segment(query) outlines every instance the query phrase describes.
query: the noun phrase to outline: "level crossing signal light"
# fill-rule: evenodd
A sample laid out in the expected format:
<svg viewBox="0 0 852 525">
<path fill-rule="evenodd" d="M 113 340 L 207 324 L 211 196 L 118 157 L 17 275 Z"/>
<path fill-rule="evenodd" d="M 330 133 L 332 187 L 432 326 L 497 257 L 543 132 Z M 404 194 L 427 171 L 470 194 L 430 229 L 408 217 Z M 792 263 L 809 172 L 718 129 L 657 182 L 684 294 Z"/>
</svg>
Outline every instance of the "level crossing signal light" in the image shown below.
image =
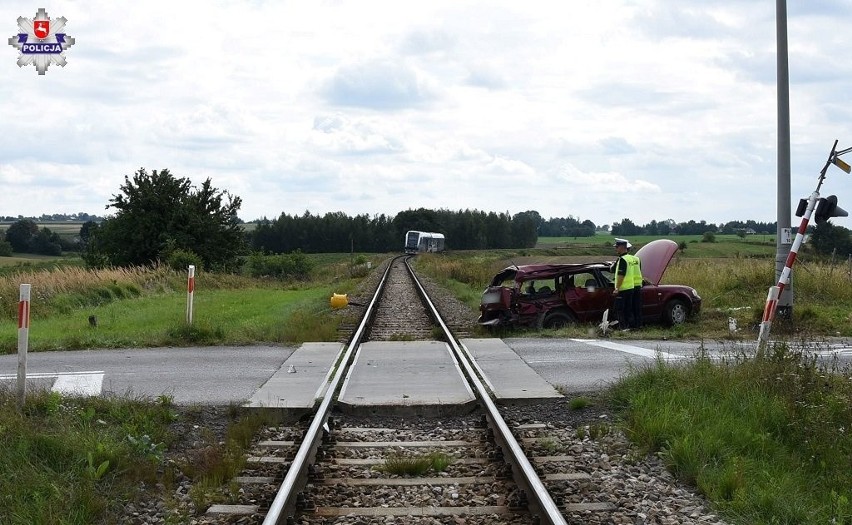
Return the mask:
<svg viewBox="0 0 852 525">
<path fill-rule="evenodd" d="M 844 217 L 848 216 L 848 212 L 837 206 L 837 197 L 833 195 L 826 198 L 820 198 L 817 203 L 815 213 L 815 220 L 818 225 L 833 217 Z"/>
<path fill-rule="evenodd" d="M 834 194 L 824 198 L 818 198 L 814 211 L 815 223 L 820 224 L 826 222 L 833 217 L 844 217 L 848 216 L 848 212 L 837 205 L 837 198 Z M 796 216 L 802 217 L 806 211 L 808 199 L 800 199 L 796 212 Z"/>
</svg>

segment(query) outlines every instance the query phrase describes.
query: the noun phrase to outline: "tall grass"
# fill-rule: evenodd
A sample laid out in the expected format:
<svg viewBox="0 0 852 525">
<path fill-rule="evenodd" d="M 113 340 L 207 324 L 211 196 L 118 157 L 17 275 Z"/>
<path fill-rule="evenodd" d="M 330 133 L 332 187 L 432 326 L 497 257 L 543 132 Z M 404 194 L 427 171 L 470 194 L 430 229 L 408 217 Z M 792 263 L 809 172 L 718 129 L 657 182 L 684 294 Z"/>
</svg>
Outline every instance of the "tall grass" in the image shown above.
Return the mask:
<svg viewBox="0 0 852 525">
<path fill-rule="evenodd" d="M 632 439 L 650 451 L 659 452 L 673 472 L 683 480 L 698 487 L 725 514 L 739 523 L 760 524 L 852 524 L 852 440 L 848 435 L 852 428 L 852 369 L 838 367 L 835 361 L 821 365 L 814 356 L 790 351 L 785 345 L 778 345 L 765 355 L 754 357 L 732 355 L 720 363 L 701 356 L 689 365 L 668 365 L 661 361 L 632 371 L 611 389 L 612 401 L 623 413 L 627 430 Z"/>
<path fill-rule="evenodd" d="M 77 307 L 103 304 L 116 299 L 138 296 L 145 292 L 159 292 L 187 286 L 184 280 L 182 285 L 179 274 L 163 266 L 150 267 L 115 268 L 100 270 L 89 270 L 78 267 L 64 267 L 52 270 L 27 271 L 8 276 L 0 277 L 0 318 L 14 318 L 17 314 L 20 284 L 31 284 L 32 316 L 37 317 L 45 317 L 57 313 L 61 313 Z"/>
<path fill-rule="evenodd" d="M 712 323 L 716 327 L 723 327 L 728 317 L 734 317 L 740 326 L 753 327 L 760 323 L 768 289 L 776 283 L 774 262 L 756 259 L 690 259 L 678 258 L 670 265 L 664 277 L 664 283 L 686 284 L 697 289 L 703 298 L 702 323 Z M 829 336 L 852 335 L 852 312 L 849 307 L 852 301 L 852 277 L 846 264 L 837 265 L 826 262 L 811 262 L 803 261 L 794 266 L 792 283 L 794 292 L 793 311 L 793 323 L 788 327 L 797 334 L 813 336 L 818 335 Z M 772 328 L 776 331 L 782 329 L 786 323 L 778 323 Z"/>
</svg>

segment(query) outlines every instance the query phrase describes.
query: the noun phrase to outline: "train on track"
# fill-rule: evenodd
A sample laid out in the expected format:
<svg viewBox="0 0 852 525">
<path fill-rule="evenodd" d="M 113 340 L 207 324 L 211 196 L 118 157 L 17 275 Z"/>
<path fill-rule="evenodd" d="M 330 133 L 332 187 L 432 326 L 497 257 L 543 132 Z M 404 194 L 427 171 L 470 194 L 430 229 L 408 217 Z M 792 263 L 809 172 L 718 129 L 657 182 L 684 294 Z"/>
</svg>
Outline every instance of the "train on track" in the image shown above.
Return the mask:
<svg viewBox="0 0 852 525">
<path fill-rule="evenodd" d="M 445 237 L 442 233 L 427 232 L 411 230 L 406 233 L 405 238 L 405 253 L 443 252 L 445 248 Z"/>
</svg>

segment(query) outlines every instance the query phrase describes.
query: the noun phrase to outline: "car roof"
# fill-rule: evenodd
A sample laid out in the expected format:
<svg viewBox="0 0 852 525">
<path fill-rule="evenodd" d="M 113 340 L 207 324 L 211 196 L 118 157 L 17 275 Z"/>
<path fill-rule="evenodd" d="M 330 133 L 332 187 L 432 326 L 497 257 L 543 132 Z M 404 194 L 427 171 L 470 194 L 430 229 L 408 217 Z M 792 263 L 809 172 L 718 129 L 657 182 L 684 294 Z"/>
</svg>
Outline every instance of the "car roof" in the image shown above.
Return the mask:
<svg viewBox="0 0 852 525">
<path fill-rule="evenodd" d="M 507 267 L 496 275 L 492 281 L 492 285 L 496 285 L 506 280 L 511 279 L 518 281 L 522 281 L 552 278 L 567 273 L 577 273 L 585 270 L 598 269 L 605 270 L 609 269 L 611 263 L 607 262 L 594 262 L 590 263 L 574 263 L 552 264 L 533 264 Z"/>
</svg>

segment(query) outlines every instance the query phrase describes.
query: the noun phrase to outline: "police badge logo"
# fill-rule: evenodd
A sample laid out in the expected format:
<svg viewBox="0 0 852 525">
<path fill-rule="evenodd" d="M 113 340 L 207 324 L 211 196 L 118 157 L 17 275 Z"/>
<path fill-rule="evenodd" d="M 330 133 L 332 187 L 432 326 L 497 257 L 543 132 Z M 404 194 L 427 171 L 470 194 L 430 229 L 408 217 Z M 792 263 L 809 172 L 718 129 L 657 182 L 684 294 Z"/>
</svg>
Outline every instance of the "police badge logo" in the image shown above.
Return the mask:
<svg viewBox="0 0 852 525">
<path fill-rule="evenodd" d="M 75 43 L 75 39 L 67 36 L 64 31 L 67 20 L 63 17 L 57 18 L 51 21 L 44 8 L 39 8 L 34 19 L 22 17 L 17 18 L 19 33 L 8 39 L 8 43 L 20 51 L 17 63 L 20 67 L 27 65 L 35 65 L 39 75 L 44 75 L 50 64 L 54 64 L 64 67 L 66 63 L 65 51 Z"/>
</svg>

